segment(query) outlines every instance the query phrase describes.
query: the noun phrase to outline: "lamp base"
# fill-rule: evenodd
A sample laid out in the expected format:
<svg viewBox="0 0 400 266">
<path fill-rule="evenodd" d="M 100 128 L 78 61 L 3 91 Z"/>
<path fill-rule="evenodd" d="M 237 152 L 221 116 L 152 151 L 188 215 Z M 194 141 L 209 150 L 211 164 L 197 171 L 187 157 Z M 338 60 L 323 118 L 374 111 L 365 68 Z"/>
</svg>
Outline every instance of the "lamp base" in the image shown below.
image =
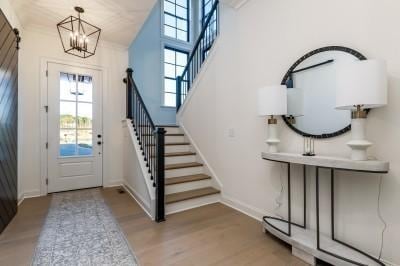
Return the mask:
<svg viewBox="0 0 400 266">
<path fill-rule="evenodd" d="M 367 150 L 372 144 L 371 142 L 364 140 L 353 140 L 347 143 L 347 144 L 352 150 L 351 155 L 351 159 L 357 161 L 364 161 L 368 160 L 367 151 Z"/>
<path fill-rule="evenodd" d="M 269 139 L 265 141 L 268 145 L 268 152 L 271 153 L 277 153 L 279 152 L 278 145 L 280 142 L 280 140 L 278 139 Z"/>
<path fill-rule="evenodd" d="M 276 123 L 274 124 L 268 124 L 268 138 L 266 141 L 266 142 L 268 145 L 268 152 L 272 153 L 276 153 L 279 152 L 278 147 L 280 141 L 278 137 L 278 128 Z"/>
<path fill-rule="evenodd" d="M 364 161 L 368 160 L 367 151 L 367 149 L 374 143 L 372 143 L 367 140 L 365 140 L 365 127 L 366 119 L 364 118 L 353 118 L 352 121 L 351 125 L 352 129 L 352 140 L 346 144 L 352 149 L 351 155 L 351 159 L 357 161 Z"/>
</svg>

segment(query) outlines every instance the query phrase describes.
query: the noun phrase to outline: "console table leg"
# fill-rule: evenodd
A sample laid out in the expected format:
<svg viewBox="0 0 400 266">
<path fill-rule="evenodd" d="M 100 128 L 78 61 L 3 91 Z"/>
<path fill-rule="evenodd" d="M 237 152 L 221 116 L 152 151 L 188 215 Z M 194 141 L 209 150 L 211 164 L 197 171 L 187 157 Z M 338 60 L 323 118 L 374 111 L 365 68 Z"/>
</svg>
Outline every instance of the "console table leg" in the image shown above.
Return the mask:
<svg viewBox="0 0 400 266">
<path fill-rule="evenodd" d="M 287 164 L 288 168 L 287 170 L 288 172 L 288 206 L 288 235 L 291 236 L 291 164 L 289 163 Z"/>
<path fill-rule="evenodd" d="M 319 173 L 320 167 L 316 167 L 316 219 L 317 225 L 316 223 L 317 231 L 316 229 L 317 239 L 317 249 L 320 251 L 347 262 L 351 263 L 355 265 L 363 266 L 367 266 L 366 264 L 360 263 L 328 251 L 320 247 L 320 213 L 319 206 L 320 208 L 319 201 Z M 332 235 L 331 236 L 333 240 L 354 250 L 366 256 L 375 261 L 379 264 L 384 266 L 384 264 L 375 258 L 364 252 L 350 245 L 339 240 L 335 239 L 334 232 L 335 234 L 334 227 L 334 168 L 329 168 L 331 171 L 331 209 L 331 231 Z"/>
<path fill-rule="evenodd" d="M 331 169 L 331 236 L 332 240 L 335 240 L 335 225 L 334 227 L 335 221 L 335 207 L 334 200 L 335 202 L 334 189 L 335 183 L 334 178 L 335 178 L 334 174 L 334 169 Z"/>
<path fill-rule="evenodd" d="M 306 190 L 306 165 L 303 165 L 303 194 L 304 192 L 303 198 L 304 202 L 303 211 L 303 228 L 305 229 L 307 228 L 306 219 Z"/>
<path fill-rule="evenodd" d="M 316 167 L 316 218 L 317 242 L 317 249 L 320 250 L 320 224 L 319 217 L 320 219 L 319 208 L 319 167 Z"/>
</svg>

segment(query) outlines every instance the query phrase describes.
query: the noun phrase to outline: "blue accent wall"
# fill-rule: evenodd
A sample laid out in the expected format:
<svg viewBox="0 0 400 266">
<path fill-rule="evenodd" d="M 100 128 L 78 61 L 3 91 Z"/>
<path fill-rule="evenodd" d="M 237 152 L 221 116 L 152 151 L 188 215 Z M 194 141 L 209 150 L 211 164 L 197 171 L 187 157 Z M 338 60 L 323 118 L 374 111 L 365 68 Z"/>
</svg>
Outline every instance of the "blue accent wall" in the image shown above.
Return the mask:
<svg viewBox="0 0 400 266">
<path fill-rule="evenodd" d="M 176 112 L 175 108 L 165 107 L 162 106 L 163 92 L 163 79 L 162 75 L 163 71 L 162 57 L 162 51 L 163 53 L 161 35 L 162 31 L 161 26 L 161 6 L 160 1 L 158 1 L 143 26 L 141 30 L 132 43 L 129 48 L 129 65 L 133 70 L 133 76 L 140 92 L 154 122 L 159 125 L 176 124 Z"/>
</svg>

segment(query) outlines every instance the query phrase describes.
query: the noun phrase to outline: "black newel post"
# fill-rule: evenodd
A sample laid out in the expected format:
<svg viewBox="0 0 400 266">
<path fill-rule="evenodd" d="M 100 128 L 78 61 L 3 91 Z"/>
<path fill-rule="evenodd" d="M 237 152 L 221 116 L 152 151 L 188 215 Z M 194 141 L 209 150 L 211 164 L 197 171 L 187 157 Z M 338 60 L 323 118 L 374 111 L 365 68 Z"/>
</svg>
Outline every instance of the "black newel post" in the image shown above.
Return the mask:
<svg viewBox="0 0 400 266">
<path fill-rule="evenodd" d="M 181 98 L 182 89 L 181 91 L 182 85 L 182 76 L 178 76 L 176 79 L 176 105 L 177 111 L 178 111 L 181 105 L 182 96 Z"/>
<path fill-rule="evenodd" d="M 130 68 L 129 68 L 125 71 L 127 72 L 126 85 L 126 117 L 127 119 L 131 119 L 133 118 L 132 114 L 133 106 L 133 90 L 132 85 L 133 85 L 131 81 L 132 80 L 132 76 L 133 70 Z"/>
<path fill-rule="evenodd" d="M 156 190 L 156 216 L 155 218 L 156 222 L 161 222 L 165 221 L 165 173 L 164 169 L 165 169 L 164 153 L 165 135 L 166 131 L 162 128 L 157 128 L 155 133 L 156 137 L 156 141 L 157 149 L 156 153 L 157 155 L 157 169 L 155 182 Z"/>
</svg>

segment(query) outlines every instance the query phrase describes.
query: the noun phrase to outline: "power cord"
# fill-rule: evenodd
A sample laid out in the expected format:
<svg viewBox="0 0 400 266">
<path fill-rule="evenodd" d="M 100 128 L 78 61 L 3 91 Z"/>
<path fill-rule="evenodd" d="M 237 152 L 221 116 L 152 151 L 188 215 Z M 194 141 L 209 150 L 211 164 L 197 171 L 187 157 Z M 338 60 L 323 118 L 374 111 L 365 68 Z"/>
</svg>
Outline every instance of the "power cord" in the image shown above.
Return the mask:
<svg viewBox="0 0 400 266">
<path fill-rule="evenodd" d="M 281 207 L 283 205 L 282 200 L 283 195 L 284 191 L 284 186 L 282 176 L 283 169 L 283 165 L 281 163 L 280 165 L 280 177 L 281 189 L 279 195 L 275 200 L 276 206 L 274 210 L 275 214 L 280 218 L 282 219 L 284 217 L 281 217 L 278 213 L 278 211 Z"/>
<path fill-rule="evenodd" d="M 384 227 L 381 233 L 381 244 L 380 248 L 379 255 L 378 259 L 381 260 L 384 244 L 384 234 L 387 228 L 387 224 L 383 217 L 382 213 L 381 212 L 380 205 L 382 189 L 383 180 L 383 176 L 381 176 L 380 179 L 379 184 L 378 201 L 377 211 L 378 215 L 379 218 L 384 225 Z"/>
</svg>

